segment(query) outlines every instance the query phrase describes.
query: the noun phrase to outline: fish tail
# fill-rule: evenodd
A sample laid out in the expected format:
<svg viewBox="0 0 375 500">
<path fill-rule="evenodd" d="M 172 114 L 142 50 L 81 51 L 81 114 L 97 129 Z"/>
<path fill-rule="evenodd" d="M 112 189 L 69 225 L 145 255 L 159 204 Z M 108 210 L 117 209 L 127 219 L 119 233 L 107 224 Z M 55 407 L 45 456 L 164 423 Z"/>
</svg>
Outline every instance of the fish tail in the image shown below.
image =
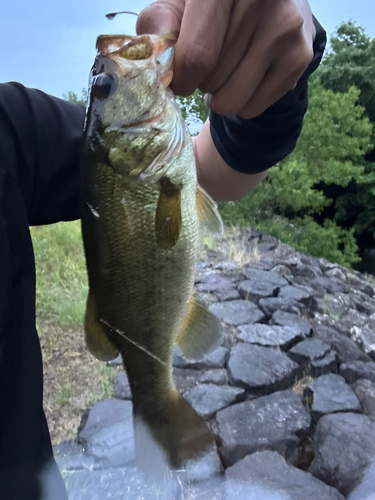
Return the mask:
<svg viewBox="0 0 375 500">
<path fill-rule="evenodd" d="M 162 469 L 167 469 L 169 465 L 174 469 L 183 468 L 185 463 L 198 458 L 206 452 L 214 442 L 212 434 L 203 420 L 183 397 L 176 391 L 168 401 L 163 403 L 162 409 L 158 404 L 152 412 L 148 409 L 146 413 L 142 408 L 135 405 L 133 409 L 134 417 L 135 440 L 136 454 L 138 464 L 149 476 L 162 474 Z"/>
</svg>

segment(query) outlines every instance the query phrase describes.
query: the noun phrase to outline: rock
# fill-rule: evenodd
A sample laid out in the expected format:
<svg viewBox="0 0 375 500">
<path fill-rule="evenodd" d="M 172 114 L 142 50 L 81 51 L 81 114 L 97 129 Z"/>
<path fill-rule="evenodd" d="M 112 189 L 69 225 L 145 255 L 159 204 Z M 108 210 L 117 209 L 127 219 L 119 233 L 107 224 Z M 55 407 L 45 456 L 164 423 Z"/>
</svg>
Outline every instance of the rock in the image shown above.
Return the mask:
<svg viewBox="0 0 375 500">
<path fill-rule="evenodd" d="M 329 345 L 319 339 L 309 338 L 299 343 L 293 347 L 289 350 L 288 355 L 295 361 L 303 365 L 309 365 L 312 361 L 323 358 L 325 356 L 332 350 Z"/>
<path fill-rule="evenodd" d="M 228 355 L 228 349 L 222 346 L 220 346 L 197 362 L 194 360 L 189 360 L 185 358 L 176 350 L 174 353 L 173 366 L 177 368 L 192 368 L 198 370 L 214 368 L 223 368 L 226 362 Z"/>
<path fill-rule="evenodd" d="M 68 440 L 62 442 L 57 445 L 53 446 L 53 451 L 55 459 L 56 458 L 63 458 L 71 456 L 79 455 L 83 454 L 85 450 L 83 446 L 75 442 L 75 441 Z"/>
<path fill-rule="evenodd" d="M 99 466 L 96 462 L 94 457 L 86 455 L 83 446 L 73 441 L 65 441 L 56 446 L 53 447 L 54 457 L 61 472 L 66 472 L 80 470 L 93 470 L 99 468 Z"/>
<path fill-rule="evenodd" d="M 214 269 L 219 271 L 230 272 L 236 272 L 238 271 L 240 266 L 234 262 L 226 261 L 222 261 L 215 264 Z"/>
<path fill-rule="evenodd" d="M 346 273 L 341 269 L 337 267 L 336 267 L 326 271 L 326 276 L 332 280 L 338 280 L 341 285 L 340 281 L 343 282 L 345 282 L 347 277 L 346 278 Z"/>
<path fill-rule="evenodd" d="M 351 386 L 358 399 L 361 405 L 362 413 L 371 417 L 375 417 L 375 383 L 365 379 L 359 379 Z"/>
<path fill-rule="evenodd" d="M 361 327 L 353 326 L 350 330 L 350 335 L 353 340 L 373 359 L 375 359 L 375 334 L 373 328 L 366 326 Z"/>
<path fill-rule="evenodd" d="M 235 287 L 234 283 L 230 280 L 222 276 L 219 273 L 211 272 L 206 274 L 201 277 L 199 282 L 196 284 L 195 289 L 197 292 L 210 293 L 215 293 L 218 291 L 229 290 L 233 290 Z"/>
<path fill-rule="evenodd" d="M 351 384 L 360 379 L 367 379 L 375 383 L 375 362 L 370 362 L 356 361 L 351 363 L 345 363 L 341 364 L 340 368 L 339 373 L 343 376 L 347 383 Z"/>
<path fill-rule="evenodd" d="M 159 485 L 146 483 L 143 474 L 134 467 L 130 468 L 111 468 L 106 470 L 96 471 L 80 471 L 72 474 L 68 474 L 64 477 L 69 499 L 70 500 L 102 500 L 106 499 L 117 500 L 137 500 L 141 499 L 164 500 L 175 500 L 178 496 L 178 485 L 175 479 L 168 482 L 166 487 L 166 484 Z"/>
<path fill-rule="evenodd" d="M 116 358 L 107 362 L 107 365 L 112 366 L 118 366 L 123 364 L 123 360 L 121 354 L 119 354 Z"/>
<path fill-rule="evenodd" d="M 234 289 L 223 290 L 219 290 L 215 292 L 215 295 L 219 301 L 227 301 L 241 299 L 239 291 L 237 289 L 233 288 Z"/>
<path fill-rule="evenodd" d="M 314 422 L 317 422 L 323 415 L 332 413 L 348 411 L 356 412 L 360 412 L 361 408 L 358 399 L 353 391 L 346 383 L 343 377 L 336 374 L 328 374 L 321 376 L 307 386 L 304 391 L 303 395 L 305 404 L 311 412 Z"/>
<path fill-rule="evenodd" d="M 288 326 L 273 326 L 261 324 L 255 324 L 253 325 L 243 325 L 238 328 L 239 332 L 237 338 L 247 343 L 263 345 L 264 346 L 279 347 L 284 350 L 287 350 L 295 344 L 304 338 L 299 329 Z"/>
<path fill-rule="evenodd" d="M 310 369 L 311 375 L 315 378 L 328 373 L 338 373 L 338 357 L 335 351 L 331 350 L 325 357 L 320 359 L 312 360 Z"/>
<path fill-rule="evenodd" d="M 252 301 L 256 303 L 262 298 L 275 296 L 279 288 L 273 284 L 268 282 L 258 282 L 250 280 L 246 280 L 241 282 L 238 286 L 238 290 L 240 294 L 241 298 Z"/>
<path fill-rule="evenodd" d="M 304 302 L 304 303 L 310 299 L 310 297 L 308 293 L 301 289 L 290 285 L 283 287 L 280 291 L 278 295 L 278 297 L 285 299 L 287 301 L 294 300 L 298 302 Z"/>
<path fill-rule="evenodd" d="M 353 490 L 347 500 L 375 500 L 375 462 L 373 462 L 368 469 L 365 470 L 361 477 L 357 479 L 356 484 L 355 490 Z"/>
<path fill-rule="evenodd" d="M 227 385 L 228 383 L 228 378 L 227 371 L 224 369 L 213 369 L 209 370 L 203 371 L 199 374 L 198 381 L 200 383 L 210 383 L 218 385 Z"/>
<path fill-rule="evenodd" d="M 207 307 L 212 304 L 217 302 L 218 300 L 216 296 L 216 295 L 210 293 L 196 292 L 194 294 L 195 299 L 202 304 Z"/>
<path fill-rule="evenodd" d="M 220 449 L 224 464 L 228 467 L 252 452 L 266 450 L 273 450 L 278 452 L 289 462 L 297 465 L 299 461 L 299 445 L 302 439 L 306 438 L 310 427 L 310 414 L 303 405 L 300 397 L 290 391 L 281 391 L 274 394 L 234 405 L 218 412 L 216 418 L 218 425 L 218 432 L 221 444 Z"/>
<path fill-rule="evenodd" d="M 224 386 L 220 386 L 213 384 L 202 384 L 196 386 L 189 391 L 185 396 L 186 399 L 201 416 L 206 419 L 213 417 L 216 412 L 240 400 L 244 396 L 245 390 L 236 387 Z"/>
<path fill-rule="evenodd" d="M 273 289 L 281 288 L 288 285 L 288 281 L 281 276 L 275 273 L 258 269 L 250 268 L 252 267 L 248 267 L 244 269 L 243 273 L 245 277 L 256 285 L 257 284 L 262 284 L 266 286 L 271 286 L 275 288 Z"/>
<path fill-rule="evenodd" d="M 287 500 L 318 499 L 323 500 L 344 500 L 343 496 L 335 489 L 327 485 L 310 474 L 290 465 L 277 453 L 273 451 L 262 451 L 249 455 L 226 470 L 227 483 L 225 484 L 226 494 L 226 500 L 237 500 L 241 499 L 266 500 L 272 499 Z"/>
<path fill-rule="evenodd" d="M 357 290 L 371 297 L 375 296 L 374 295 L 374 286 L 364 280 L 362 275 L 362 279 L 353 273 L 348 273 L 347 276 L 347 283 L 352 286 L 349 287 L 352 289 Z"/>
<path fill-rule="evenodd" d="M 272 272 L 281 276 L 290 284 L 293 280 L 293 275 L 288 267 L 282 264 L 279 264 L 277 265 L 271 269 Z"/>
<path fill-rule="evenodd" d="M 185 369 L 178 368 L 174 368 L 173 372 L 173 376 L 175 384 L 179 392 L 183 395 L 191 389 L 197 385 L 200 372 L 196 370 L 184 368 Z"/>
<path fill-rule="evenodd" d="M 245 300 L 235 300 L 227 302 L 211 304 L 208 309 L 223 321 L 228 324 L 233 326 L 237 326 L 245 324 L 251 324 L 263 321 L 265 317 L 262 311 L 253 303 Z"/>
<path fill-rule="evenodd" d="M 179 478 L 187 484 L 191 484 L 191 482 L 204 481 L 213 478 L 218 478 L 219 475 L 222 475 L 223 468 L 216 445 L 214 443 L 201 457 L 196 460 L 192 460 L 185 464 L 184 465 L 183 469 L 177 472 Z"/>
<path fill-rule="evenodd" d="M 309 285 L 318 291 L 322 287 L 326 293 L 332 294 L 339 293 L 348 293 L 348 288 L 344 282 L 332 279 L 328 277 L 317 277 L 310 281 L 309 280 Z"/>
<path fill-rule="evenodd" d="M 349 293 L 348 295 L 351 300 L 352 305 L 360 312 L 370 315 L 375 312 L 375 309 L 374 305 L 368 302 L 368 298 L 365 294 L 357 293 Z"/>
<path fill-rule="evenodd" d="M 128 464 L 134 460 L 134 441 L 132 411 L 132 404 L 130 401 L 108 400 L 103 400 L 95 404 L 90 411 L 88 417 L 86 424 L 79 434 L 78 441 L 85 447 L 87 455 L 92 455 L 102 463 L 104 467 L 119 467 Z"/>
<path fill-rule="evenodd" d="M 206 481 L 201 481 L 197 483 L 193 483 L 183 484 L 183 491 L 181 500 L 224 500 L 224 493 L 223 480 L 218 478 L 214 478 Z"/>
<path fill-rule="evenodd" d="M 268 317 L 272 316 L 275 312 L 279 310 L 287 312 L 295 315 L 299 315 L 305 308 L 304 305 L 293 299 L 291 299 L 288 301 L 281 297 L 270 297 L 268 298 L 260 299 L 259 303 L 259 307 L 265 314 Z"/>
<path fill-rule="evenodd" d="M 269 322 L 272 326 L 272 324 L 283 326 L 291 326 L 299 329 L 301 334 L 304 338 L 312 336 L 312 328 L 311 324 L 307 321 L 294 314 L 291 314 L 285 311 L 277 310 L 272 316 Z"/>
<path fill-rule="evenodd" d="M 232 349 L 228 364 L 228 372 L 231 383 L 245 388 L 255 395 L 262 395 L 290 387 L 293 383 L 297 373 L 300 367 L 284 353 L 275 349 L 261 346 L 239 343 Z"/>
<path fill-rule="evenodd" d="M 323 416 L 317 426 L 315 436 L 315 457 L 309 470 L 315 477 L 336 488 L 345 496 L 353 489 L 364 468 L 375 460 L 375 423 L 367 416 L 354 413 L 338 413 Z"/>
<path fill-rule="evenodd" d="M 355 342 L 331 328 L 317 324 L 314 328 L 314 332 L 313 337 L 318 338 L 330 345 L 332 349 L 338 353 L 339 361 L 343 363 L 355 361 L 371 361 L 371 358 L 360 349 Z"/>
<path fill-rule="evenodd" d="M 113 396 L 118 399 L 127 400 L 128 400 L 132 399 L 132 395 L 127 375 L 123 372 L 120 372 L 116 377 L 114 384 L 114 391 Z"/>
</svg>

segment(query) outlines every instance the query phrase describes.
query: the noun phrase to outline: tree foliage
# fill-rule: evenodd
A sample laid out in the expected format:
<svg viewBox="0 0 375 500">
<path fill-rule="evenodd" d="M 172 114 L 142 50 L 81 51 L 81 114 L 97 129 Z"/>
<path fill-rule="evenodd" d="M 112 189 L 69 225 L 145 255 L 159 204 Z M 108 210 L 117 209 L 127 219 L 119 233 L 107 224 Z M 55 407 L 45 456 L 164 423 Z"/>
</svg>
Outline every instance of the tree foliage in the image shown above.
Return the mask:
<svg viewBox="0 0 375 500">
<path fill-rule="evenodd" d="M 334 201 L 326 195 L 326 187 L 347 188 L 350 184 L 363 182 L 365 174 L 364 156 L 371 146 L 372 126 L 369 120 L 364 115 L 364 108 L 358 105 L 359 91 L 352 86 L 347 93 L 337 93 L 324 89 L 317 78 L 310 86 L 310 102 L 303 129 L 295 151 L 277 166 L 271 169 L 267 179 L 250 195 L 238 202 L 220 206 L 225 222 L 246 224 L 253 223 L 303 251 L 346 265 L 354 264 L 358 259 L 354 230 L 340 227 L 334 217 L 332 219 L 321 217 L 325 210 L 333 205 Z"/>
<path fill-rule="evenodd" d="M 87 89 L 83 88 L 80 97 L 78 97 L 78 95 L 72 91 L 68 91 L 68 93 L 67 94 L 63 94 L 63 99 L 68 101 L 72 103 L 84 105 L 85 107 L 87 100 L 88 94 Z"/>
<path fill-rule="evenodd" d="M 375 39 L 371 40 L 362 27 L 356 25 L 352 20 L 340 26 L 335 34 L 330 40 L 331 50 L 324 59 L 318 73 L 320 79 L 324 87 L 332 90 L 336 92 L 347 92 L 351 86 L 357 87 L 360 91 L 359 102 L 365 109 L 367 115 L 374 124 L 375 122 Z"/>
</svg>

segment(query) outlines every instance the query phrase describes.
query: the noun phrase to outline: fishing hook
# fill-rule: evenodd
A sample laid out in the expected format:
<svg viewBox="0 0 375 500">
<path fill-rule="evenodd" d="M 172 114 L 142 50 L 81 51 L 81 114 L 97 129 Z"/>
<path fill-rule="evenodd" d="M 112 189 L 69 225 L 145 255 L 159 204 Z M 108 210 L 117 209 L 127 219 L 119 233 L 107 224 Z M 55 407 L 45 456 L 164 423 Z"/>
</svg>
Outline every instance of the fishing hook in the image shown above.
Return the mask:
<svg viewBox="0 0 375 500">
<path fill-rule="evenodd" d="M 121 14 L 125 14 L 136 15 L 134 16 L 138 17 L 138 14 L 130 11 L 119 11 L 121 12 L 110 13 L 106 14 L 107 19 L 112 20 L 113 20 L 116 15 Z"/>
</svg>

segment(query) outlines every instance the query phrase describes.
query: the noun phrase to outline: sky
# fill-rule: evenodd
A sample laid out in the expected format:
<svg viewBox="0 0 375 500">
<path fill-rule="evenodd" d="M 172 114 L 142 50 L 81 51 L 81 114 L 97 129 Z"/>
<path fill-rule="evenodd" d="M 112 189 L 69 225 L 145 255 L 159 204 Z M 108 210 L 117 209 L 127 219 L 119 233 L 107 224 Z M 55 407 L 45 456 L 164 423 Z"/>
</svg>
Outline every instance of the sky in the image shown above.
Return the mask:
<svg viewBox="0 0 375 500">
<path fill-rule="evenodd" d="M 97 35 L 115 33 L 135 35 L 135 16 L 122 15 L 109 22 L 105 17 L 105 13 L 123 10 L 130 10 L 138 13 L 151 2 L 147 0 L 56 0 L 52 2 L 45 0 L 34 0 L 30 3 L 23 0 L 13 0 L 2 3 L 1 10 L 2 25 L 0 32 L 0 58 L 2 62 L 0 72 L 0 81 L 17 81 L 29 87 L 36 88 L 59 97 L 71 90 L 80 95 L 82 88 L 87 87 L 89 72 L 95 57 L 95 43 Z M 350 19 L 363 26 L 370 37 L 375 37 L 375 0 L 310 0 L 313 11 L 330 36 L 341 23 Z"/>
</svg>

